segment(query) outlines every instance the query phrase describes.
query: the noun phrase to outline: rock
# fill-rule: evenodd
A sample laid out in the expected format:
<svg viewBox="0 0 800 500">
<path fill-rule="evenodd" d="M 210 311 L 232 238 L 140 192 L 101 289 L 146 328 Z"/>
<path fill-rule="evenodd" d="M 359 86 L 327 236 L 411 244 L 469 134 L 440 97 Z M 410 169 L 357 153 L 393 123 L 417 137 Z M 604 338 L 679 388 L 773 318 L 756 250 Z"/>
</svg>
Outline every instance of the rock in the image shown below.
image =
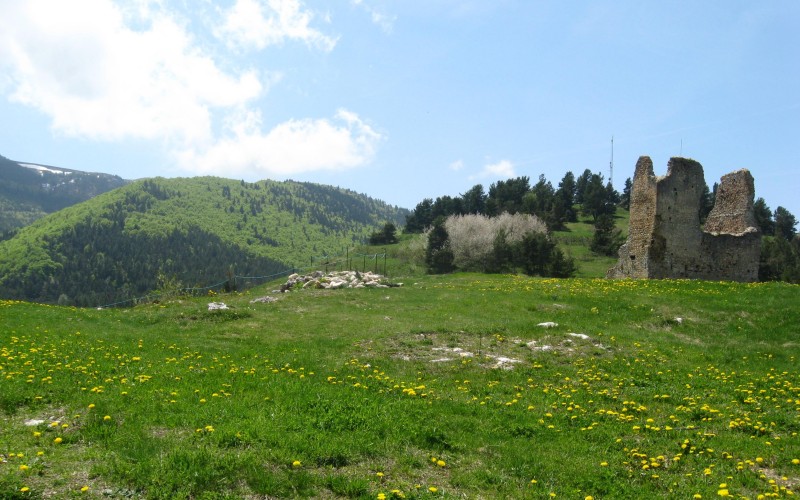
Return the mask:
<svg viewBox="0 0 800 500">
<path fill-rule="evenodd" d="M 263 296 L 252 300 L 251 299 L 250 304 L 259 303 L 272 303 L 277 301 L 278 299 L 274 297 L 267 296 Z"/>
<path fill-rule="evenodd" d="M 306 275 L 291 274 L 287 279 L 286 283 L 280 286 L 280 292 L 287 292 L 297 285 L 303 288 L 331 289 L 354 288 L 386 288 L 402 286 L 402 283 L 396 284 L 388 282 L 384 276 L 370 272 L 346 271 L 333 272 L 326 274 L 321 271 L 316 271 Z"/>
<path fill-rule="evenodd" d="M 558 324 L 554 322 L 544 322 L 537 324 L 537 326 L 545 328 L 553 328 L 558 326 Z"/>
<path fill-rule="evenodd" d="M 222 310 L 226 310 L 230 308 L 224 303 L 222 302 L 213 302 L 208 304 L 208 309 L 209 311 Z"/>
</svg>

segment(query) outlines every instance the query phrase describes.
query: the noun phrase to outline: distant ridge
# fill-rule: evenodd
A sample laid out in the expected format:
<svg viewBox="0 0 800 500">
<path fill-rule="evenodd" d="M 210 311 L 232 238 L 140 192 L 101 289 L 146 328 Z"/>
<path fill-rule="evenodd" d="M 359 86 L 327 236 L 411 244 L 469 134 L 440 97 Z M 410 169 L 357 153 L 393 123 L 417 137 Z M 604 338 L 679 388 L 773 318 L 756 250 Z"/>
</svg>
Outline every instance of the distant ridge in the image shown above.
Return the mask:
<svg viewBox="0 0 800 500">
<path fill-rule="evenodd" d="M 27 162 L 16 162 L 0 155 L 0 236 L 25 226 L 48 214 L 89 199 L 100 194 L 125 185 L 127 181 L 118 176 L 101 173 L 93 173 Z"/>
</svg>

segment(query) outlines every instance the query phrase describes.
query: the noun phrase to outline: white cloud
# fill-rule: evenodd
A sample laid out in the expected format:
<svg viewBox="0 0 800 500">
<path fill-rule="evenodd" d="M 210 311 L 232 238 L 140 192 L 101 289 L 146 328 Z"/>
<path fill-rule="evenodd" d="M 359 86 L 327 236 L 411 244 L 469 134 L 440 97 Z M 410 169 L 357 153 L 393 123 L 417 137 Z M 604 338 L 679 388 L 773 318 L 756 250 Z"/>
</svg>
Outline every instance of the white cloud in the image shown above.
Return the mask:
<svg viewBox="0 0 800 500">
<path fill-rule="evenodd" d="M 32 107 L 50 117 L 53 131 L 69 136 L 106 140 L 137 138 L 187 142 L 208 139 L 212 132 L 212 114 L 214 110 L 243 105 L 266 90 L 254 70 L 226 74 L 209 55 L 200 52 L 183 25 L 164 11 L 147 11 L 147 19 L 135 19 L 141 24 L 137 30 L 129 28 L 130 15 L 108 0 L 85 0 L 79 4 L 41 0 L 1 3 L 0 8 L 0 67 L 10 75 L 9 97 L 12 101 Z"/>
<path fill-rule="evenodd" d="M 458 160 L 449 164 L 448 168 L 451 170 L 456 171 L 463 169 L 464 165 L 464 164 L 462 160 Z"/>
<path fill-rule="evenodd" d="M 507 160 L 502 160 L 496 163 L 485 165 L 481 172 L 476 175 L 470 176 L 470 179 L 492 178 L 499 179 L 507 179 L 516 177 L 513 163 Z"/>
<path fill-rule="evenodd" d="M 390 34 L 393 30 L 394 23 L 396 20 L 396 16 L 390 16 L 380 11 L 376 8 L 368 4 L 363 0 L 351 0 L 351 3 L 356 6 L 360 7 L 370 15 L 371 21 L 382 29 L 386 34 Z"/>
<path fill-rule="evenodd" d="M 355 113 L 342 108 L 331 118 L 294 119 L 265 128 L 256 101 L 281 77 L 278 72 L 230 69 L 230 59 L 223 62 L 219 53 L 204 52 L 188 20 L 169 10 L 158 0 L 135 0 L 121 6 L 110 0 L 84 0 L 80 3 L 39 0 L 8 2 L 0 0 L 0 76 L 0 90 L 12 101 L 34 108 L 49 118 L 53 131 L 66 136 L 102 141 L 137 139 L 158 141 L 180 168 L 192 173 L 231 175 L 288 175 L 316 170 L 340 170 L 361 166 L 371 160 L 383 137 Z M 309 27 L 311 16 L 298 1 L 270 0 L 265 6 L 252 0 L 239 0 L 225 16 L 224 30 L 242 37 L 239 42 L 256 46 L 293 39 L 330 50 L 336 42 Z M 255 23 L 234 31 L 236 16 L 244 16 L 254 5 L 259 11 L 249 19 Z M 263 38 L 246 38 L 263 21 Z M 269 8 L 269 18 L 261 16 Z"/>
<path fill-rule="evenodd" d="M 271 45 L 280 45 L 286 40 L 298 40 L 327 52 L 332 51 L 337 42 L 337 38 L 330 37 L 311 27 L 310 24 L 314 16 L 312 12 L 304 9 L 301 0 L 236 0 L 235 4 L 225 12 L 222 25 L 215 31 L 215 35 L 226 42 L 230 47 L 262 49 Z"/>
<path fill-rule="evenodd" d="M 178 154 L 178 162 L 181 167 L 196 173 L 255 178 L 266 176 L 284 176 L 319 170 L 340 171 L 360 166 L 370 161 L 383 137 L 354 113 L 341 108 L 332 119 L 314 119 L 292 120 L 278 125 L 266 132 L 262 131 L 261 117 L 258 112 L 247 112 L 228 123 L 228 136 L 205 146 L 185 150 Z"/>
</svg>

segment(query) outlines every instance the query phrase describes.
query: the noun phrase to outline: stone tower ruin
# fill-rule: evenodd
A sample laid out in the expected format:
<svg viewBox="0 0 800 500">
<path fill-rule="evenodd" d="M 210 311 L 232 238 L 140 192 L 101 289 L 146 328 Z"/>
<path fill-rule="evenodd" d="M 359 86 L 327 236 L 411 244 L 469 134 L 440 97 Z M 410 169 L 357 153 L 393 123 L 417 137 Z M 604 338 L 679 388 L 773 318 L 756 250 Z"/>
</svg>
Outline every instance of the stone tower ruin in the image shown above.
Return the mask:
<svg viewBox="0 0 800 500">
<path fill-rule="evenodd" d="M 715 204 L 703 227 L 700 226 L 700 205 L 705 182 L 701 164 L 691 159 L 674 157 L 669 160 L 667 175 L 659 177 L 654 175 L 652 159 L 643 155 L 637 162 L 631 191 L 629 236 L 625 244 L 619 249 L 619 262 L 606 273 L 608 278 L 678 278 L 751 282 L 758 280 L 761 235 L 758 230 L 753 211 L 754 181 L 749 171 L 742 169 L 723 176 L 717 190 Z"/>
</svg>

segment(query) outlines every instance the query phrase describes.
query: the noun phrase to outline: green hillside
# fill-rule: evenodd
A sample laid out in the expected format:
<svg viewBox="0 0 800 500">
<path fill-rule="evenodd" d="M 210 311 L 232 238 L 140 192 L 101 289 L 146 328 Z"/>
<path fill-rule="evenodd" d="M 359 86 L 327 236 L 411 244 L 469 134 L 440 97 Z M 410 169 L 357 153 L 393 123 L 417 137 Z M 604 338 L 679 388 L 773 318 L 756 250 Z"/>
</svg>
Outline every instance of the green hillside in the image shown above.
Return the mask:
<svg viewBox="0 0 800 500">
<path fill-rule="evenodd" d="M 48 214 L 91 198 L 97 195 L 124 185 L 128 182 L 117 176 L 99 173 L 92 173 L 35 164 L 19 163 L 0 156 L 0 238 Z"/>
<path fill-rule="evenodd" d="M 22 229 L 14 238 L 0 243 L 0 297 L 93 306 L 133 297 L 165 285 L 204 286 L 234 273 L 241 275 L 269 275 L 292 267 L 309 265 L 313 257 L 341 253 L 351 246 L 361 243 L 385 221 L 403 222 L 405 211 L 351 191 L 309 183 L 263 181 L 256 183 L 206 177 L 183 179 L 151 179 L 139 181 L 52 214 Z"/>
</svg>

